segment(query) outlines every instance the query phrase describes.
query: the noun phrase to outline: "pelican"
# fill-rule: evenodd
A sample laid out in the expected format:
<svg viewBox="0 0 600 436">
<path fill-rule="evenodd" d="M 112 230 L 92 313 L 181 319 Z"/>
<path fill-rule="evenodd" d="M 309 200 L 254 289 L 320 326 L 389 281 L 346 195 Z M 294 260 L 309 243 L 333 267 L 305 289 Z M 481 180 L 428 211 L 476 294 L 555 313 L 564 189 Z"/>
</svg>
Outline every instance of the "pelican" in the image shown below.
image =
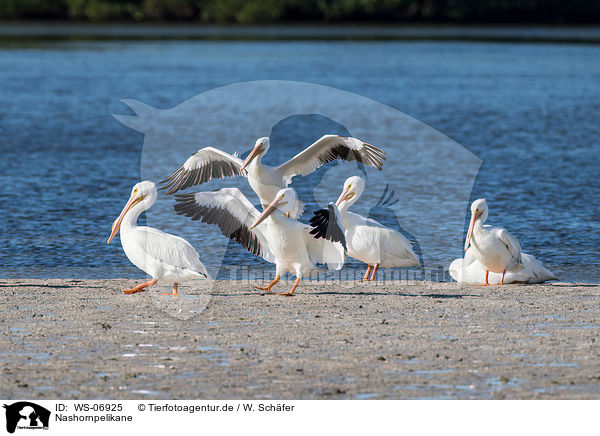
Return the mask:
<svg viewBox="0 0 600 436">
<path fill-rule="evenodd" d="M 311 227 L 292 219 L 283 216 L 292 209 L 298 197 L 292 188 L 286 188 L 278 191 L 270 204 L 260 213 L 249 201 L 238 188 L 224 188 L 216 191 L 177 195 L 174 208 L 177 213 L 210 224 L 217 224 L 224 235 L 237 242 L 253 254 L 263 257 L 267 261 L 276 265 L 276 277 L 266 287 L 255 287 L 273 294 L 272 289 L 280 279 L 281 275 L 288 272 L 297 277 L 290 291 L 279 295 L 292 296 L 302 278 L 319 269 L 317 263 L 327 263 L 330 269 L 341 269 L 345 260 L 343 233 L 342 229 L 331 232 L 330 240 L 324 239 L 316 239 L 311 233 Z M 331 229 L 339 227 L 334 215 L 328 224 Z"/>
<path fill-rule="evenodd" d="M 520 245 L 517 239 L 504 229 L 483 224 L 488 216 L 488 207 L 485 199 L 476 199 L 471 206 L 471 218 L 464 247 L 465 253 L 471 244 L 474 256 L 485 270 L 485 286 L 489 285 L 488 278 L 490 271 L 502 274 L 500 285 L 504 284 L 504 278 L 507 271 L 514 273 L 519 272 L 523 269 L 521 251 Z"/>
<path fill-rule="evenodd" d="M 168 195 L 191 186 L 206 182 L 214 178 L 232 177 L 239 175 L 246 175 L 250 185 L 259 198 L 263 208 L 272 202 L 279 190 L 288 186 L 296 175 L 308 175 L 321 166 L 336 159 L 351 161 L 357 161 L 381 170 L 386 154 L 378 148 L 355 138 L 332 135 L 324 135 L 320 139 L 285 163 L 277 167 L 273 167 L 262 164 L 262 159 L 271 146 L 269 137 L 259 138 L 249 156 L 243 162 L 236 154 L 231 155 L 215 148 L 209 147 L 198 150 L 178 169 L 173 174 L 163 181 L 165 185 L 160 189 L 168 189 Z M 290 209 L 289 217 L 298 218 L 302 213 L 304 203 L 297 201 Z"/>
<path fill-rule="evenodd" d="M 126 294 L 141 292 L 146 288 L 156 284 L 159 279 L 174 283 L 172 293 L 167 295 L 178 296 L 178 283 L 199 278 L 207 278 L 208 274 L 195 249 L 185 239 L 165 233 L 152 227 L 137 226 L 137 219 L 142 212 L 149 209 L 154 203 L 157 197 L 157 192 L 155 184 L 149 181 L 142 181 L 133 187 L 130 198 L 117 219 L 113 222 L 112 229 L 107 245 L 121 230 L 121 244 L 126 255 L 134 265 L 152 277 L 152 280 L 122 291 Z"/>
<path fill-rule="evenodd" d="M 367 270 L 362 280 L 368 280 L 371 273 L 370 280 L 374 280 L 379 267 L 389 268 L 396 267 L 419 266 L 419 260 L 407 238 L 396 230 L 386 227 L 374 220 L 359 215 L 348 210 L 360 197 L 365 187 L 365 181 L 361 177 L 353 176 L 345 181 L 343 190 L 336 203 L 345 233 L 347 248 L 347 255 L 367 264 Z"/>
<path fill-rule="evenodd" d="M 533 256 L 525 253 L 521 253 L 521 258 L 523 267 L 522 270 L 513 272 L 508 270 L 504 278 L 504 283 L 541 283 L 550 280 L 557 280 L 556 276 L 539 261 Z M 458 282 L 484 284 L 486 270 L 475 256 L 475 251 L 473 247 L 469 247 L 463 258 L 456 259 L 450 264 L 449 269 L 450 276 Z M 493 281 L 500 281 L 501 275 L 492 272 L 489 278 Z"/>
</svg>

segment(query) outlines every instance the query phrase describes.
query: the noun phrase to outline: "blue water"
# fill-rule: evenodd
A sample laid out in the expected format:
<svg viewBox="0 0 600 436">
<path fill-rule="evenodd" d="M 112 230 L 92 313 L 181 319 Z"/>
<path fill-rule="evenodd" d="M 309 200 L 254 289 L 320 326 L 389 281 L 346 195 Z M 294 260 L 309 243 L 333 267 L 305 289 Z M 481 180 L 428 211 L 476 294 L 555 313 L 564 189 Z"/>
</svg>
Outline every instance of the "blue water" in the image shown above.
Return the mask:
<svg viewBox="0 0 600 436">
<path fill-rule="evenodd" d="M 110 113 L 129 113 L 118 100 L 130 97 L 159 108 L 169 108 L 212 88 L 241 81 L 268 79 L 300 80 L 332 86 L 380 101 L 420 120 L 457 141 L 483 160 L 470 199 L 486 197 L 490 206 L 490 223 L 504 226 L 518 237 L 524 250 L 538 257 L 564 281 L 600 282 L 599 182 L 600 120 L 600 47 L 594 45 L 430 42 L 173 42 L 66 42 L 0 46 L 0 203 L 2 207 L 0 277 L 141 277 L 116 244 L 105 245 L 112 222 L 127 199 L 131 186 L 140 179 L 140 158 L 144 136 L 117 122 Z M 460 243 L 436 251 L 436 264 L 446 264 L 462 254 Z M 236 247 L 230 247 L 229 263 L 256 265 L 258 261 Z M 337 128 L 324 122 L 319 129 Z M 331 196 L 336 198 L 339 186 L 333 187 Z M 385 171 L 402 171 L 387 166 Z"/>
</svg>

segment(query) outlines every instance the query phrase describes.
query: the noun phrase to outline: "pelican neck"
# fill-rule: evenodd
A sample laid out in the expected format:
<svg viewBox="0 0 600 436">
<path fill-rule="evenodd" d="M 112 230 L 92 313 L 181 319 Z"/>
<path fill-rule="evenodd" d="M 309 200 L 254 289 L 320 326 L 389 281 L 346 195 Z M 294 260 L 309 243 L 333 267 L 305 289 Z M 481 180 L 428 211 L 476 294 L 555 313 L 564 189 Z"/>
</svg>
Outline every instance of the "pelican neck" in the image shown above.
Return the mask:
<svg viewBox="0 0 600 436">
<path fill-rule="evenodd" d="M 122 221 L 121 226 L 121 231 L 126 233 L 131 230 L 137 227 L 137 222 L 141 213 L 148 209 L 145 205 L 146 201 L 142 200 L 130 209 L 125 215 Z"/>
</svg>

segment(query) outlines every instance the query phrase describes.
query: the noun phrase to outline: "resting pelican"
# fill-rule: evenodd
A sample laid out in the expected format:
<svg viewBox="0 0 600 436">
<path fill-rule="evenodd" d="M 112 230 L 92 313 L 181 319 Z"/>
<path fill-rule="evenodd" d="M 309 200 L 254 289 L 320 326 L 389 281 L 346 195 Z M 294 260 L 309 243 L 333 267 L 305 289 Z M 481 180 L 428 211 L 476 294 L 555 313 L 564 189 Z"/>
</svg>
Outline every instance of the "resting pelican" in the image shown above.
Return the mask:
<svg viewBox="0 0 600 436">
<path fill-rule="evenodd" d="M 256 287 L 273 294 L 272 287 L 276 285 L 282 274 L 289 272 L 297 277 L 290 292 L 279 294 L 291 297 L 303 277 L 318 269 L 316 263 L 327 263 L 331 269 L 341 269 L 345 260 L 343 233 L 342 228 L 337 232 L 331 232 L 330 240 L 317 239 L 310 234 L 311 228 L 303 223 L 285 217 L 297 200 L 296 192 L 291 188 L 279 190 L 271 203 L 260 214 L 238 188 L 224 188 L 216 191 L 177 195 L 175 209 L 176 213 L 210 224 L 217 224 L 224 235 L 237 242 L 253 254 L 261 256 L 267 261 L 276 265 L 276 277 L 265 287 Z M 328 224 L 331 229 L 339 226 L 334 217 Z"/>
<path fill-rule="evenodd" d="M 504 283 L 541 283 L 545 281 L 557 279 L 552 272 L 542 265 L 542 263 L 533 256 L 525 253 L 521 253 L 522 270 L 513 272 L 507 271 L 504 279 Z M 483 284 L 485 279 L 486 270 L 476 258 L 474 248 L 469 247 L 463 258 L 456 259 L 450 264 L 449 269 L 450 276 L 458 282 Z M 493 281 L 501 281 L 501 275 L 492 272 L 489 278 Z"/>
<path fill-rule="evenodd" d="M 346 180 L 341 194 L 336 202 L 345 232 L 348 256 L 355 258 L 367 264 L 367 270 L 362 280 L 368 280 L 371 273 L 370 280 L 374 280 L 379 267 L 389 268 L 396 267 L 419 266 L 419 260 L 412 248 L 411 244 L 407 238 L 396 230 L 386 227 L 374 220 L 359 215 L 348 210 L 360 197 L 365 187 L 365 181 L 361 177 L 353 176 Z"/>
<path fill-rule="evenodd" d="M 520 244 L 517 239 L 510 234 L 504 229 L 483 224 L 488 216 L 488 207 L 485 199 L 476 199 L 471 206 L 471 219 L 464 247 L 465 253 L 471 244 L 475 258 L 485 269 L 485 286 L 489 285 L 488 279 L 489 271 L 503 274 L 499 284 L 504 284 L 504 276 L 507 271 L 514 272 L 519 272 L 523 269 Z"/>
<path fill-rule="evenodd" d="M 189 280 L 208 277 L 207 272 L 196 251 L 187 241 L 182 238 L 168 234 L 151 227 L 137 226 L 137 219 L 142 212 L 149 209 L 154 203 L 157 197 L 157 192 L 155 184 L 149 181 L 143 181 L 134 186 L 129 200 L 112 226 L 112 231 L 107 243 L 108 245 L 121 229 L 121 243 L 126 255 L 134 265 L 152 277 L 151 281 L 139 285 L 131 289 L 124 289 L 123 293 L 130 294 L 140 292 L 162 280 L 173 282 L 173 292 L 165 295 L 178 296 L 178 283 Z"/>
<path fill-rule="evenodd" d="M 178 169 L 164 181 L 165 185 L 160 189 L 168 189 L 167 194 L 171 194 L 194 185 L 206 182 L 214 178 L 232 177 L 246 174 L 250 185 L 259 198 L 263 208 L 272 201 L 279 190 L 288 186 L 296 175 L 308 175 L 321 166 L 336 159 L 351 161 L 357 161 L 381 170 L 386 154 L 378 148 L 355 138 L 332 135 L 324 135 L 320 139 L 285 163 L 277 167 L 273 167 L 262 164 L 262 159 L 271 146 L 269 137 L 259 138 L 250 154 L 243 162 L 235 154 L 231 155 L 215 148 L 209 147 L 198 150 Z M 303 204 L 297 200 L 295 206 L 290 209 L 289 217 L 297 218 L 302 214 Z"/>
</svg>

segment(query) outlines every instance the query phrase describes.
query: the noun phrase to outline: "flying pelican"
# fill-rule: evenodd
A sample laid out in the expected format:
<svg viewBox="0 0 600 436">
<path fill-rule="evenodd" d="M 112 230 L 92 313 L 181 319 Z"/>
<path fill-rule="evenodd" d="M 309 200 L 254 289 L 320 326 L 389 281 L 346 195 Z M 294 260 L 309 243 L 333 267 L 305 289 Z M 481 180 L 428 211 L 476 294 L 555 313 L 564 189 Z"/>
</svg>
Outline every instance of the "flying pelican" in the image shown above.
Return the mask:
<svg viewBox="0 0 600 436">
<path fill-rule="evenodd" d="M 545 281 L 557 279 L 552 272 L 542 265 L 542 263 L 533 256 L 525 253 L 521 253 L 521 257 L 523 269 L 515 272 L 507 271 L 504 279 L 504 283 L 541 283 Z M 475 256 L 475 252 L 473 247 L 469 247 L 463 258 L 456 259 L 450 264 L 449 269 L 450 276 L 458 282 L 473 283 L 480 284 L 484 283 L 486 270 Z M 492 273 L 489 280 L 498 281 L 501 279 L 500 274 Z"/>
<path fill-rule="evenodd" d="M 177 213 L 210 224 L 217 224 L 224 235 L 237 242 L 253 254 L 263 257 L 267 261 L 276 265 L 276 275 L 273 281 L 265 287 L 255 287 L 273 294 L 272 288 L 279 281 L 282 274 L 289 272 L 297 277 L 290 292 L 279 294 L 291 297 L 302 279 L 316 269 L 316 263 L 327 263 L 330 269 L 341 269 L 345 260 L 343 231 L 335 220 L 335 216 L 327 223 L 330 228 L 338 231 L 330 231 L 330 240 L 316 238 L 310 234 L 312 228 L 300 222 L 285 217 L 297 201 L 297 196 L 293 188 L 286 188 L 278 191 L 270 204 L 260 213 L 250 202 L 238 188 L 225 188 L 211 192 L 203 192 L 177 195 L 174 208 Z"/>
<path fill-rule="evenodd" d="M 354 176 L 347 179 L 344 184 L 343 190 L 336 203 L 345 231 L 348 256 L 355 258 L 367 264 L 367 270 L 362 280 L 368 280 L 371 273 L 370 280 L 374 280 L 379 267 L 389 268 L 396 267 L 419 266 L 419 261 L 408 239 L 396 230 L 386 227 L 374 220 L 359 215 L 348 210 L 360 197 L 365 187 L 365 181 L 360 177 Z"/>
<path fill-rule="evenodd" d="M 471 206 L 471 219 L 464 247 L 465 253 L 471 244 L 475 258 L 482 265 L 485 270 L 485 286 L 489 285 L 488 279 L 489 271 L 502 274 L 499 285 L 504 284 L 504 277 L 507 271 L 514 273 L 521 271 L 523 268 L 520 244 L 517 239 L 504 229 L 483 224 L 488 216 L 488 207 L 485 199 L 476 199 Z"/>
<path fill-rule="evenodd" d="M 178 296 L 178 283 L 189 280 L 208 277 L 207 272 L 196 251 L 187 241 L 182 238 L 168 234 L 151 227 L 137 226 L 137 219 L 142 212 L 149 209 L 154 203 L 157 197 L 157 192 L 155 184 L 149 181 L 143 181 L 134 186 L 129 200 L 112 226 L 112 231 L 107 243 L 108 245 L 121 229 L 121 243 L 126 255 L 134 265 L 152 277 L 151 281 L 139 285 L 131 289 L 124 289 L 123 293 L 130 294 L 140 292 L 162 280 L 173 282 L 173 292 L 165 295 Z"/>
<path fill-rule="evenodd" d="M 249 156 L 242 162 L 236 154 L 232 155 L 212 147 L 208 147 L 198 150 L 178 169 L 173 174 L 163 181 L 165 185 L 160 189 L 168 189 L 167 194 L 172 194 L 178 191 L 216 178 L 231 177 L 239 175 L 246 175 L 250 185 L 259 198 L 263 208 L 272 202 L 279 190 L 288 186 L 296 175 L 308 175 L 321 166 L 336 159 L 351 161 L 357 161 L 381 170 L 386 154 L 378 148 L 355 138 L 335 135 L 324 135 L 320 139 L 285 163 L 277 167 L 273 167 L 262 164 L 262 159 L 271 146 L 269 137 L 259 138 Z M 294 207 L 290 208 L 289 217 L 298 218 L 302 213 L 304 203 L 297 201 Z"/>
</svg>

